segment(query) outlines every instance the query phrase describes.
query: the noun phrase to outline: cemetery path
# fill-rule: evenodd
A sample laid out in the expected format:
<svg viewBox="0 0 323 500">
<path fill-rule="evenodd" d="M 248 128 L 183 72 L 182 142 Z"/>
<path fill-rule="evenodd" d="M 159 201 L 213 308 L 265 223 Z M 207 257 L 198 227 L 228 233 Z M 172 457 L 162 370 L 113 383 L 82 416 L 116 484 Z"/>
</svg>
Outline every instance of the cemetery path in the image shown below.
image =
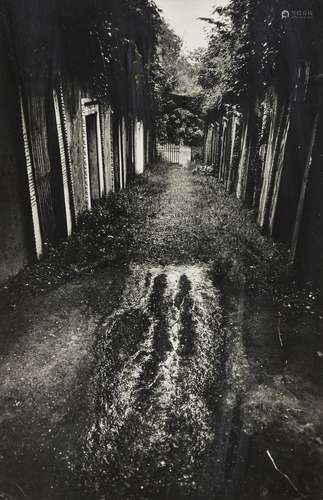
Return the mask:
<svg viewBox="0 0 323 500">
<path fill-rule="evenodd" d="M 64 499 L 149 500 L 156 499 L 251 500 L 264 497 L 273 500 L 293 499 L 299 497 L 320 498 L 323 432 L 321 417 L 323 409 L 321 366 L 322 322 L 312 309 L 294 314 L 285 312 L 289 305 L 274 301 L 274 273 L 279 267 L 279 248 L 261 236 L 250 215 L 212 179 L 191 168 L 171 167 L 162 165 L 147 174 L 148 190 L 151 182 L 156 189 L 144 218 L 139 221 L 133 233 L 127 259 L 118 267 L 107 266 L 86 272 L 40 295 L 22 294 L 18 302 L 1 307 L 0 402 L 0 499 Z"/>
</svg>

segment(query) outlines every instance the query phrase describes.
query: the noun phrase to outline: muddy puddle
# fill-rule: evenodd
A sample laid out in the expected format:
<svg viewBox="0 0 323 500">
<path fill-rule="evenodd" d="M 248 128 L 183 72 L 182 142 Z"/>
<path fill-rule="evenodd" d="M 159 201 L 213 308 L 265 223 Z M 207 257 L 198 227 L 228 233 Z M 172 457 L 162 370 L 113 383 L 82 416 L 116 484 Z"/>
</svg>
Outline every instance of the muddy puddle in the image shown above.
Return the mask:
<svg viewBox="0 0 323 500">
<path fill-rule="evenodd" d="M 206 265 L 151 267 L 133 267 L 119 308 L 105 320 L 98 338 L 96 375 L 94 381 L 94 413 L 87 434 L 82 463 L 82 480 L 88 497 L 106 499 L 195 499 L 230 500 L 320 498 L 322 482 L 319 471 L 322 451 L 320 412 L 322 405 L 319 395 L 320 377 L 300 373 L 289 344 L 292 335 L 294 352 L 297 339 L 290 323 L 269 295 L 244 289 L 225 286 L 214 277 Z M 305 323 L 313 335 L 313 318 Z M 305 339 L 299 339 L 300 349 Z"/>
<path fill-rule="evenodd" d="M 322 321 L 317 314 L 290 314 L 267 293 L 225 284 L 206 265 L 188 266 L 161 266 L 135 265 L 130 268 L 108 314 L 104 314 L 95 330 L 94 361 L 88 381 L 88 395 L 69 419 L 56 429 L 53 441 L 41 453 L 26 448 L 19 457 L 12 456 L 12 476 L 0 476 L 0 498 L 6 500 L 37 499 L 159 500 L 247 500 L 322 499 L 323 446 L 322 363 Z M 78 437 L 81 449 L 74 454 L 58 455 L 77 427 L 84 437 Z M 105 301 L 104 271 L 100 280 L 100 312 Z M 91 293 L 93 304 L 97 293 L 94 287 Z"/>
</svg>

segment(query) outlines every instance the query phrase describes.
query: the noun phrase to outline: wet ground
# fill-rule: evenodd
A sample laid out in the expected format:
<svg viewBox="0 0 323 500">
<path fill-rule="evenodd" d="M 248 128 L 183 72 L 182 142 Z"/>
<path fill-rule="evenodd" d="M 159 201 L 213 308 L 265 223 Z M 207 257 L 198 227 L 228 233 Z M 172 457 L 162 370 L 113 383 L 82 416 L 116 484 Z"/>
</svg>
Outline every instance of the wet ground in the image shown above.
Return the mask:
<svg viewBox="0 0 323 500">
<path fill-rule="evenodd" d="M 0 408 L 0 499 L 12 499 L 185 500 L 323 499 L 323 361 L 322 318 L 313 293 L 309 292 L 304 305 L 296 307 L 288 294 L 276 301 L 275 285 L 283 267 L 282 250 L 260 235 L 250 216 L 212 180 L 202 176 L 188 168 L 161 166 L 148 174 L 147 182 L 154 186 L 151 202 L 142 219 L 138 219 L 126 260 L 122 266 L 101 268 L 83 274 L 39 296 L 23 293 L 18 302 L 1 307 Z"/>
</svg>

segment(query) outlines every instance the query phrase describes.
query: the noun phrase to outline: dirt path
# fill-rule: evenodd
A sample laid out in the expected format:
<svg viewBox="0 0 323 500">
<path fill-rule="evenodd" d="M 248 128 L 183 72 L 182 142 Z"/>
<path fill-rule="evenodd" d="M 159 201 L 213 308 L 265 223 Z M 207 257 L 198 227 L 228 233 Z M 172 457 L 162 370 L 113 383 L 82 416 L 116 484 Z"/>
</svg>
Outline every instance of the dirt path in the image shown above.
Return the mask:
<svg viewBox="0 0 323 500">
<path fill-rule="evenodd" d="M 323 411 L 321 366 L 322 322 L 317 315 L 282 315 L 281 308 L 273 302 L 271 291 L 275 273 L 281 272 L 279 249 L 260 235 L 249 212 L 243 209 L 211 179 L 184 168 L 160 166 L 148 174 L 145 190 L 145 212 L 133 225 L 126 262 L 119 268 L 104 268 L 89 272 L 37 297 L 24 292 L 17 303 L 9 303 L 1 308 L 0 405 L 0 498 L 41 500 L 50 499 L 151 500 L 155 499 L 230 500 L 271 499 L 320 498 L 323 434 L 321 416 Z M 143 193 L 135 186 L 138 204 Z M 289 479 L 274 468 L 273 460 Z"/>
</svg>

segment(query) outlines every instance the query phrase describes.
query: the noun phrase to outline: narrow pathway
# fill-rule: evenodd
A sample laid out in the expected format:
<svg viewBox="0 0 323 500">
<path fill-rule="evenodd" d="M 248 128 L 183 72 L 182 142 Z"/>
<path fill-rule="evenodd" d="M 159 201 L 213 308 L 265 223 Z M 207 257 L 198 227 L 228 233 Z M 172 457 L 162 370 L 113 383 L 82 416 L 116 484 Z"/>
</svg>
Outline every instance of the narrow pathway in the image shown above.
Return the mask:
<svg viewBox="0 0 323 500">
<path fill-rule="evenodd" d="M 319 323 L 311 316 L 295 318 L 302 331 L 283 316 L 272 300 L 271 285 L 279 268 L 279 252 L 276 245 L 261 236 L 250 215 L 213 180 L 190 169 L 162 165 L 147 174 L 145 192 L 150 198 L 143 220 L 138 220 L 132 234 L 127 263 L 120 267 L 98 269 L 44 294 L 42 298 L 26 296 L 9 311 L 0 310 L 2 325 L 0 367 L 0 423 L 0 497 L 9 500 L 90 500 L 255 500 L 261 498 L 276 500 L 303 498 L 310 493 L 311 500 L 320 499 L 323 432 L 321 420 L 323 410 L 321 366 L 317 352 L 323 352 Z M 135 187 L 138 199 L 141 195 L 140 187 Z"/>
<path fill-rule="evenodd" d="M 207 268 L 199 266 L 173 266 L 159 267 L 133 266 L 120 307 L 106 321 L 103 333 L 99 340 L 99 361 L 96 381 L 97 395 L 95 419 L 89 433 L 86 454 L 86 473 L 93 472 L 93 484 L 99 484 L 107 498 L 171 498 L 179 497 L 211 498 L 214 485 L 210 478 L 211 463 L 214 459 L 213 449 L 216 430 L 215 411 L 222 391 L 224 338 L 222 328 L 222 313 L 219 294 L 210 279 Z"/>
<path fill-rule="evenodd" d="M 276 472 L 267 452 L 279 459 L 279 463 L 288 470 L 302 468 L 309 459 L 302 456 L 304 443 L 302 435 L 306 419 L 310 419 L 317 428 L 322 401 L 301 390 L 298 400 L 291 391 L 295 378 L 293 370 L 287 375 L 288 383 L 283 382 L 286 375 L 286 353 L 279 343 L 277 311 L 268 293 L 261 291 L 267 284 L 267 275 L 275 271 L 276 247 L 262 238 L 247 211 L 239 209 L 236 202 L 211 180 L 202 177 L 190 169 L 165 166 L 158 174 L 166 186 L 156 200 L 144 224 L 139 225 L 135 238 L 127 283 L 121 303 L 111 316 L 107 317 L 98 341 L 98 369 L 96 377 L 95 414 L 88 433 L 84 454 L 84 477 L 89 491 L 97 490 L 99 498 L 117 500 L 184 499 L 223 500 L 254 499 L 269 496 L 273 500 L 294 498 L 295 490 L 284 476 Z M 306 410 L 306 400 L 316 404 L 315 417 Z M 288 450 L 292 447 L 298 450 L 291 464 Z M 275 408 L 277 404 L 287 417 L 279 417 Z"/>
</svg>

